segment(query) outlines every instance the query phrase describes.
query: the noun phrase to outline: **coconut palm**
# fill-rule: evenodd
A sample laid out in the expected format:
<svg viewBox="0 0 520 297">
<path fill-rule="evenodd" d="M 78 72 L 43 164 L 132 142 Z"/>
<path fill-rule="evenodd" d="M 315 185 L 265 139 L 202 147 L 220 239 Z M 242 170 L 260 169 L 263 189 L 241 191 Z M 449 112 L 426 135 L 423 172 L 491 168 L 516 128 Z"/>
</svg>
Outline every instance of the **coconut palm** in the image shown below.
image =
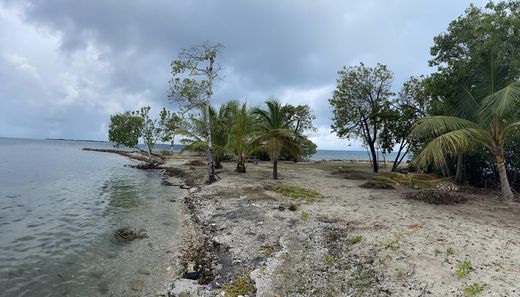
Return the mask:
<svg viewBox="0 0 520 297">
<path fill-rule="evenodd" d="M 230 126 L 230 115 L 226 106 L 222 105 L 218 112 L 212 107 L 209 107 L 209 114 L 211 126 L 212 149 L 213 155 L 214 168 L 218 169 L 222 168 L 221 162 L 226 155 L 227 134 Z M 191 119 L 192 123 L 192 131 L 184 131 L 184 134 L 189 137 L 180 141 L 186 145 L 182 151 L 195 151 L 203 153 L 207 153 L 208 141 L 207 143 L 206 122 L 203 115 L 202 119 L 194 117 Z"/>
<path fill-rule="evenodd" d="M 447 154 L 454 154 L 460 151 L 469 151 L 473 148 L 486 147 L 493 155 L 499 175 L 503 199 L 510 203 L 514 197 L 507 176 L 504 155 L 504 148 L 509 136 L 520 127 L 520 122 L 515 110 L 520 104 L 520 82 L 514 82 L 499 90 L 489 95 L 482 100 L 479 105 L 479 113 L 474 121 L 459 117 L 451 116 L 433 116 L 424 118 L 418 121 L 412 132 L 417 137 L 425 139 L 433 138 L 424 148 L 414 161 L 418 166 L 422 167 L 432 161 L 437 165 L 445 164 L 445 158 Z"/>
<path fill-rule="evenodd" d="M 233 152 L 237 159 L 236 171 L 240 173 L 245 173 L 246 169 L 245 162 L 247 157 L 253 150 L 252 133 L 254 130 L 254 119 L 252 113 L 247 107 L 247 103 L 243 103 L 240 105 L 235 101 L 231 101 L 226 104 L 226 106 L 230 114 L 231 122 L 231 128 L 228 135 L 227 147 L 229 151 Z"/>
<path fill-rule="evenodd" d="M 289 122 L 287 121 L 283 111 L 283 107 L 279 101 L 273 99 L 266 101 L 267 108 L 266 110 L 257 108 L 252 112 L 258 116 L 258 125 L 254 143 L 258 144 L 260 147 L 268 153 L 273 163 L 273 179 L 278 179 L 278 172 L 277 167 L 282 147 L 286 149 L 297 158 L 301 151 L 300 147 L 298 145 L 294 140 L 292 132 L 289 128 Z"/>
</svg>

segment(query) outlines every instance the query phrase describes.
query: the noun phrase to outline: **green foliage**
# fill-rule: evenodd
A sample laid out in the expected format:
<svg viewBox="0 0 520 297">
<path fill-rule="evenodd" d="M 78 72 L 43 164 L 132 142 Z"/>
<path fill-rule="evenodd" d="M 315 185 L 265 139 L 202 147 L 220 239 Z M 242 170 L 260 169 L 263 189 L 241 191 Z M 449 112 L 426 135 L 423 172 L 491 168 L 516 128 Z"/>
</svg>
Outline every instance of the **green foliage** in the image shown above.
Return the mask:
<svg viewBox="0 0 520 297">
<path fill-rule="evenodd" d="M 470 273 L 472 266 L 472 264 L 470 260 L 465 260 L 461 262 L 459 260 L 456 266 L 456 273 L 460 278 L 464 277 Z"/>
<path fill-rule="evenodd" d="M 158 140 L 165 141 L 169 141 L 173 138 L 177 125 L 180 120 L 177 116 L 164 108 L 160 111 L 158 119 L 151 119 L 149 113 L 151 107 L 143 107 L 138 111 L 133 112 L 129 111 L 111 116 L 109 128 L 109 141 L 113 142 L 116 147 L 123 146 L 140 149 L 137 146 L 139 138 L 142 138 L 144 143 L 147 147 L 147 151 L 150 157 L 154 146 Z"/>
<path fill-rule="evenodd" d="M 137 147 L 138 141 L 142 134 L 143 124 L 143 119 L 138 115 L 134 112 L 126 111 L 126 112 L 113 115 L 110 117 L 110 121 L 108 135 L 109 141 L 113 143 L 115 147 L 123 146 L 131 148 Z"/>
<path fill-rule="evenodd" d="M 356 244 L 360 242 L 364 239 L 363 236 L 359 235 L 356 235 L 352 237 L 348 240 L 348 243 L 352 245 Z"/>
<path fill-rule="evenodd" d="M 463 289 L 465 296 L 476 296 L 483 292 L 486 286 L 485 284 L 475 283 L 474 283 L 469 286 Z"/>
<path fill-rule="evenodd" d="M 267 184 L 263 187 L 267 190 L 271 191 L 276 192 L 284 196 L 294 199 L 299 199 L 310 202 L 323 198 L 321 194 L 313 190 L 302 188 L 295 185 L 287 184 L 283 184 L 277 183 L 275 184 Z"/>
<path fill-rule="evenodd" d="M 388 70 L 385 65 L 379 64 L 374 68 L 366 67 L 362 62 L 359 66 L 351 67 L 345 67 L 338 72 L 340 77 L 337 81 L 337 86 L 329 102 L 333 109 L 333 119 L 332 130 L 340 137 L 359 137 L 370 149 L 372 155 L 374 172 L 378 172 L 377 154 L 375 150 L 383 124 L 386 115 L 384 111 L 388 107 L 390 98 L 394 95 L 391 91 L 391 84 L 393 77 L 392 72 Z"/>
<path fill-rule="evenodd" d="M 301 219 L 304 221 L 308 221 L 310 218 L 310 214 L 307 212 L 302 212 L 301 215 Z"/>
<path fill-rule="evenodd" d="M 455 251 L 453 247 L 448 247 L 446 251 L 447 255 L 451 255 L 455 254 Z"/>
<path fill-rule="evenodd" d="M 325 264 L 329 266 L 333 265 L 334 261 L 334 257 L 330 254 L 326 253 L 324 258 Z"/>
</svg>

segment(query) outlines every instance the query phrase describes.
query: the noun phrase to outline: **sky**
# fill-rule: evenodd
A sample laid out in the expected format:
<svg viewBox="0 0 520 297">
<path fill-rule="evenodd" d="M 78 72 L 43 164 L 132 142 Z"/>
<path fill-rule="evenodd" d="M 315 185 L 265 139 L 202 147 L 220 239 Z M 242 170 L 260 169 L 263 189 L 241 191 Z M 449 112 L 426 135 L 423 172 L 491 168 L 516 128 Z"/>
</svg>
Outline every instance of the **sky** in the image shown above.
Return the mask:
<svg viewBox="0 0 520 297">
<path fill-rule="evenodd" d="M 0 0 L 0 137 L 39 138 L 64 138 L 106 140 L 110 114 L 150 105 L 155 112 L 164 106 L 175 111 L 176 105 L 167 98 L 171 61 L 177 57 L 180 50 L 205 42 L 220 43 L 225 46 L 218 62 L 223 68 L 223 78 L 215 83 L 214 104 L 218 105 L 231 99 L 245 100 L 252 105 L 261 105 L 267 98 L 276 97 L 284 103 L 309 105 L 316 115 L 315 125 L 319 130 L 309 136 L 322 149 L 360 149 L 361 142 L 342 140 L 331 132 L 331 110 L 328 101 L 336 85 L 337 73 L 343 66 L 386 64 L 394 74 L 393 89 L 396 93 L 408 76 L 426 74 L 433 70 L 428 67 L 429 49 L 433 44 L 433 37 L 445 31 L 450 21 L 461 15 L 471 2 L 482 7 L 486 1 L 420 0 L 366 0 L 362 1 L 268 0 L 245 1 L 241 0 L 190 0 L 138 0 L 126 1 L 104 0 L 38 0 L 31 1 Z"/>
</svg>

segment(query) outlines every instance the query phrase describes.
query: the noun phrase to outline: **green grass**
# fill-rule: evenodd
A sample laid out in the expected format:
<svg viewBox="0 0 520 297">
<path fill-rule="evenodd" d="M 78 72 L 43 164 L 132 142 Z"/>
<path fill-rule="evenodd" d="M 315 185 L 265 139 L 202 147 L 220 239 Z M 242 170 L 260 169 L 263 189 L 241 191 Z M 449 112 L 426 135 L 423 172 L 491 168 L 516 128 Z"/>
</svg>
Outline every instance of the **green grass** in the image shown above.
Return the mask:
<svg viewBox="0 0 520 297">
<path fill-rule="evenodd" d="M 325 255 L 325 259 L 324 259 L 326 264 L 329 266 L 330 266 L 334 263 L 334 259 L 332 255 L 328 254 Z"/>
<path fill-rule="evenodd" d="M 348 240 L 349 245 L 350 244 L 353 245 L 362 241 L 363 240 L 363 236 L 359 235 L 357 235 L 352 237 Z"/>
<path fill-rule="evenodd" d="M 456 266 L 456 273 L 460 278 L 464 277 L 470 273 L 471 267 L 472 265 L 470 260 L 465 260 L 461 262 L 459 261 L 457 265 Z"/>
<path fill-rule="evenodd" d="M 264 189 L 275 192 L 292 199 L 296 199 L 303 200 L 309 202 L 315 201 L 324 197 L 321 194 L 313 190 L 302 188 L 296 185 L 286 184 L 271 183 L 264 185 Z"/>
<path fill-rule="evenodd" d="M 306 212 L 302 212 L 301 215 L 301 219 L 304 221 L 308 221 L 310 218 L 310 214 Z"/>
<path fill-rule="evenodd" d="M 455 252 L 454 248 L 450 247 L 448 247 L 446 251 L 447 255 L 453 255 Z"/>
</svg>

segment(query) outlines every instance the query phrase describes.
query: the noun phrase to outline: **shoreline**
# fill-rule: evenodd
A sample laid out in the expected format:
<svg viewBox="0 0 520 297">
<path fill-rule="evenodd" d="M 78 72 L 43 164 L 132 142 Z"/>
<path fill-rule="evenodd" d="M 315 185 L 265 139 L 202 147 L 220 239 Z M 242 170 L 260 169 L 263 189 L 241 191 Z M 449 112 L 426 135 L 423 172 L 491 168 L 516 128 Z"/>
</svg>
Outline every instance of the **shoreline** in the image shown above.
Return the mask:
<svg viewBox="0 0 520 297">
<path fill-rule="evenodd" d="M 514 251 L 520 249 L 520 233 L 517 227 L 520 207 L 498 204 L 496 192 L 476 193 L 464 193 L 468 201 L 464 204 L 440 206 L 404 199 L 405 195 L 416 190 L 397 185 L 394 190 L 364 189 L 359 186 L 372 175 L 368 170 L 366 162 L 334 161 L 280 162 L 280 180 L 272 181 L 269 162 L 247 165 L 248 173 L 242 174 L 234 173 L 234 163 L 224 162 L 219 181 L 210 185 L 204 183 L 206 169 L 203 158 L 195 156 L 168 157 L 159 169 L 163 170 L 165 184 L 183 186 L 188 191 L 179 200 L 179 243 L 177 275 L 167 293 L 158 296 L 220 296 L 224 291 L 227 296 L 392 296 L 463 296 L 463 290 L 473 283 L 486 284 L 485 295 L 520 292 L 520 288 L 514 275 L 520 272 L 520 255 Z M 268 189 L 269 184 L 288 184 L 316 191 L 323 197 L 314 201 L 289 198 Z M 455 272 L 457 265 L 466 259 L 472 263 L 468 277 L 458 277 Z"/>
</svg>

